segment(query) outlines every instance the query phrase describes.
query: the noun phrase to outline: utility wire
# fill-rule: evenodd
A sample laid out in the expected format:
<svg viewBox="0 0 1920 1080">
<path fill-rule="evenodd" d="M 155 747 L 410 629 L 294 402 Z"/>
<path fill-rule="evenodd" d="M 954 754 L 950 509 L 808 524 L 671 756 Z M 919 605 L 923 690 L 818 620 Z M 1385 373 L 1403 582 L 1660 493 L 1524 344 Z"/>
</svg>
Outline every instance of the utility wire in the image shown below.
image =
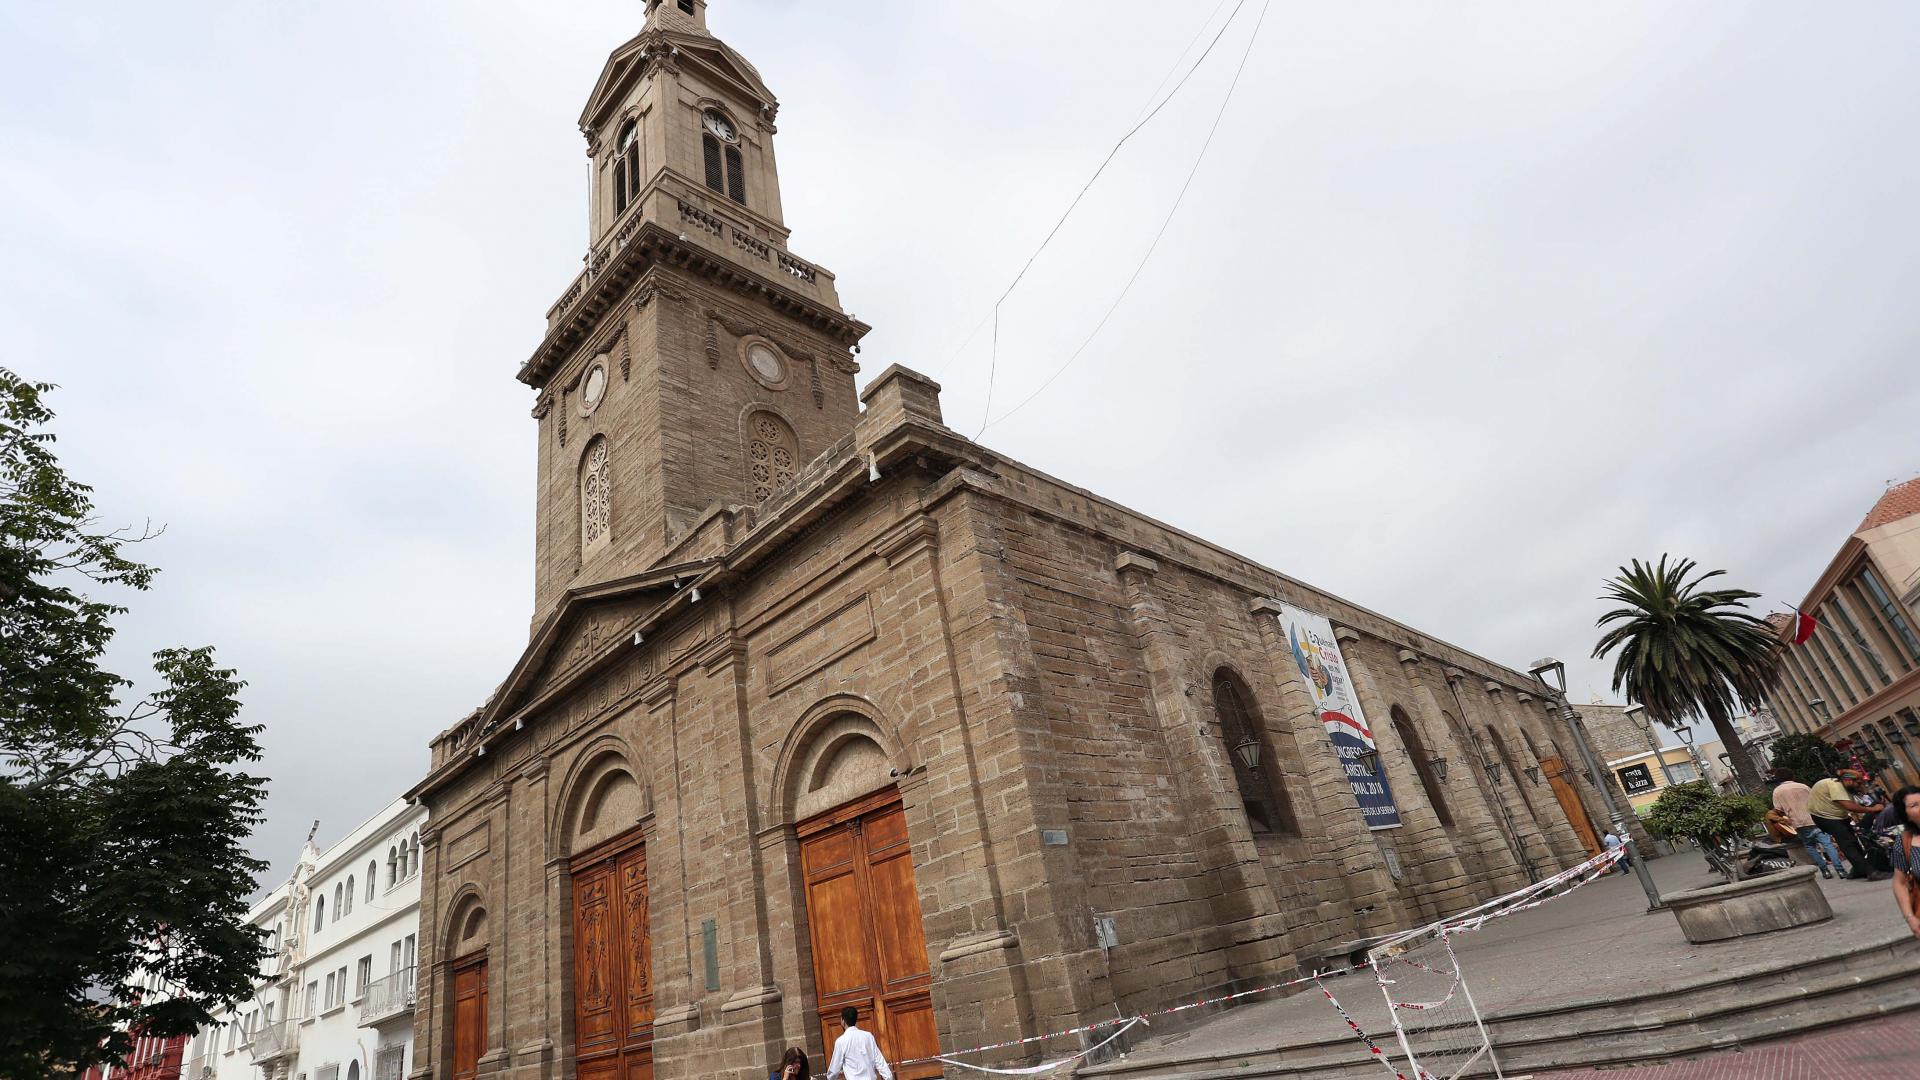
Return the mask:
<svg viewBox="0 0 1920 1080">
<path fill-rule="evenodd" d="M 997 373 L 997 351 L 1001 308 L 1039 256 L 1043 253 L 1091 188 L 1127 141 L 1154 119 L 1178 94 L 1208 57 L 1237 17 L 1247 0 L 1239 1 L 1219 31 L 1187 72 L 1166 96 L 1141 120 L 1118 141 L 1021 269 L 995 304 L 992 315 L 993 330 L 986 407 L 983 411 L 983 432 L 986 418 L 990 415 L 993 391 Z"/>
<path fill-rule="evenodd" d="M 1155 99 L 1167 82 L 1179 68 L 1181 62 L 1191 50 L 1228 0 L 1221 0 L 1203 22 L 1147 98 L 1143 108 L 1152 107 L 1117 143 L 1064 213 L 999 300 L 1003 302 L 1054 236 L 1124 143 L 1158 113 L 1186 82 L 1185 76 L 1166 98 L 1154 104 Z M 958 361 L 971 343 L 988 323 L 997 318 L 999 302 L 996 302 L 995 308 L 983 316 L 951 356 L 935 373 L 936 377 L 942 375 Z M 1209 52 L 1227 28 L 1224 23 L 1220 32 L 1208 46 Z M 1228 20 L 1228 25 L 1238 13 L 1245 0 L 1241 0 Z M 1204 60 L 1207 54 L 1203 53 L 1199 60 Z M 1194 70 L 1199 66 L 1199 61 L 1195 61 Z M 1189 70 L 1187 77 L 1192 76 L 1193 70 Z"/>
<path fill-rule="evenodd" d="M 1270 0 L 1264 0 L 1239 64 L 1211 127 L 1179 192 L 1155 237 L 1116 299 L 1076 350 L 1034 391 L 1011 409 L 997 417 L 990 417 L 991 380 L 989 390 L 989 413 L 975 439 L 991 426 L 1014 415 L 1042 393 L 1082 355 L 1104 328 L 1129 294 L 1163 239 L 1189 190 L 1219 129 L 1239 83 L 1270 5 Z"/>
</svg>

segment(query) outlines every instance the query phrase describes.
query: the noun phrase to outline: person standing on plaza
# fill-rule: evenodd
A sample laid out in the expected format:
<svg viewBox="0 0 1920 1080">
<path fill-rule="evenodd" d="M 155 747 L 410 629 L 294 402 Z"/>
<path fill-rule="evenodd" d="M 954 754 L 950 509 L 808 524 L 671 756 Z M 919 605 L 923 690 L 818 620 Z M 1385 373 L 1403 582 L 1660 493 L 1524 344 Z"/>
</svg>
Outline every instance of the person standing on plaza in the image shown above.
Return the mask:
<svg viewBox="0 0 1920 1080">
<path fill-rule="evenodd" d="M 1810 810 L 1812 791 L 1808 786 L 1787 778 L 1774 787 L 1772 799 L 1775 812 L 1785 816 L 1787 825 L 1797 836 L 1807 854 L 1819 867 L 1823 877 L 1832 878 L 1835 872 L 1844 872 L 1835 840 L 1815 822 Z"/>
<path fill-rule="evenodd" d="M 1852 868 L 1849 879 L 1884 880 L 1890 875 L 1876 869 L 1861 845 L 1849 815 L 1870 813 L 1872 808 L 1854 801 L 1853 793 L 1865 789 L 1866 777 L 1854 769 L 1841 769 L 1834 776 L 1823 779 L 1812 786 L 1807 810 L 1815 825 L 1834 839 L 1845 854 Z"/>
<path fill-rule="evenodd" d="M 1894 869 L 1892 880 L 1896 902 L 1914 937 L 1920 937 L 1920 874 L 1915 865 L 1915 839 L 1920 836 L 1920 787 L 1901 788 L 1892 798 L 1891 808 L 1899 825 L 1898 836 L 1889 854 Z"/>
<path fill-rule="evenodd" d="M 858 1010 L 851 1005 L 841 1010 L 845 1029 L 835 1042 L 827 1074 L 827 1080 L 836 1080 L 843 1076 L 850 1080 L 873 1080 L 877 1076 L 889 1080 L 893 1080 L 893 1073 L 873 1036 L 868 1032 L 858 1027 Z"/>
<path fill-rule="evenodd" d="M 1624 842 L 1620 836 L 1610 831 L 1603 837 L 1603 845 L 1608 852 L 1621 850 L 1624 846 Z M 1613 869 L 1607 873 L 1611 874 L 1617 872 L 1624 875 L 1632 873 L 1629 868 L 1630 856 L 1623 854 L 1622 858 L 1616 863 Z"/>
</svg>

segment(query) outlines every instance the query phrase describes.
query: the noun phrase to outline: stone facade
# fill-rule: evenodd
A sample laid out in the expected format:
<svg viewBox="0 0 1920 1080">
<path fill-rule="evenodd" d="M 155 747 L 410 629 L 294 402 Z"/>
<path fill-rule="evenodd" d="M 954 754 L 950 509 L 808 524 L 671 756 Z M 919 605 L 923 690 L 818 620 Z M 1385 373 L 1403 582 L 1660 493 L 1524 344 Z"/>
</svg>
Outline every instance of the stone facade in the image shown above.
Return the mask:
<svg viewBox="0 0 1920 1080">
<path fill-rule="evenodd" d="M 704 2 L 650 3 L 647 30 L 613 55 L 582 121 L 599 169 L 624 169 L 636 146 L 654 155 L 643 186 L 596 195 L 597 246 L 520 376 L 540 392 L 538 611 L 529 648 L 486 705 L 433 740 L 431 772 L 412 793 L 426 803 L 416 1077 L 762 1076 L 789 1044 L 822 1054 L 834 1022 L 820 1008 L 849 948 L 873 950 L 886 984 L 862 998 L 887 1038 L 953 1048 L 1032 1035 L 1290 974 L 1353 941 L 1462 909 L 1582 859 L 1588 848 L 1566 810 L 1594 797 L 1534 680 L 997 454 L 944 426 L 936 383 L 896 365 L 855 398 L 851 350 L 866 328 L 840 311 L 829 273 L 786 252 L 770 151 L 775 105 L 748 64 L 706 33 Z M 1281 600 L 1332 620 L 1404 825 L 1370 833 L 1274 617 Z M 858 896 L 884 909 L 867 944 L 844 945 L 845 909 L 820 838 L 846 835 L 876 853 L 892 820 L 903 820 L 908 859 L 862 855 Z M 618 865 L 625 874 L 623 938 L 609 961 L 600 893 L 573 884 Z M 1261 768 L 1236 768 L 1228 724 L 1251 726 Z M 749 141 L 744 188 L 733 188 L 728 138 Z M 598 1025 L 609 980 L 622 993 L 611 1032 Z M 760 469 L 779 445 L 793 456 L 790 471 Z M 1249 814 L 1255 800 L 1273 806 L 1267 829 Z M 583 454 L 596 437 L 611 448 L 604 463 Z M 758 411 L 786 425 L 768 434 L 750 419 Z"/>
</svg>

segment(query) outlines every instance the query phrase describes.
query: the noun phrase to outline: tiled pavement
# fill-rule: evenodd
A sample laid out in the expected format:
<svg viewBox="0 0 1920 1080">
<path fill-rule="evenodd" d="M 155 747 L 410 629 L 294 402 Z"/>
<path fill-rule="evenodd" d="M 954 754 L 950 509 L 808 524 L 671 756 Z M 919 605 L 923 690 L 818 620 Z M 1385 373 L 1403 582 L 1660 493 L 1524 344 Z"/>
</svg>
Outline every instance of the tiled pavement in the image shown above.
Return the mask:
<svg viewBox="0 0 1920 1080">
<path fill-rule="evenodd" d="M 1536 1074 L 1539 1080 L 1887 1080 L 1920 1077 L 1920 1014 L 1907 1013 L 1824 1030 L 1811 1035 L 1664 1064 L 1587 1069 Z"/>
</svg>

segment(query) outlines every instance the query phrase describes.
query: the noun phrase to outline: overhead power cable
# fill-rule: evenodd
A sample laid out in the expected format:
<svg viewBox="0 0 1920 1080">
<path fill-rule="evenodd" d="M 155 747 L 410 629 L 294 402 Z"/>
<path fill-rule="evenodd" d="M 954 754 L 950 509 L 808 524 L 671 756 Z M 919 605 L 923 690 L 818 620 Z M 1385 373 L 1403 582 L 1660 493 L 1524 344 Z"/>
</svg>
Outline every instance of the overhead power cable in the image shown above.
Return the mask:
<svg viewBox="0 0 1920 1080">
<path fill-rule="evenodd" d="M 977 335 L 991 321 L 997 322 L 999 307 L 1011 293 L 1037 258 L 1046 248 L 1123 145 L 1148 123 L 1177 94 L 1219 41 L 1247 0 L 1239 0 L 1228 19 L 1193 66 L 1167 96 L 1155 103 L 1155 99 L 1199 39 L 1228 0 L 1221 0 L 1203 22 L 1147 98 L 1148 112 L 1119 139 L 1081 190 L 990 311 L 975 326 L 954 353 L 934 374 L 941 375 L 959 359 Z"/>
<path fill-rule="evenodd" d="M 1212 52 L 1248 0 L 1239 0 L 1228 18 L 1206 48 L 1168 94 L 1142 119 L 1120 138 L 1067 208 L 994 305 L 992 316 L 992 337 L 986 407 L 983 411 L 983 421 L 991 411 L 992 396 L 997 373 L 997 355 L 1001 307 L 1020 283 L 1033 264 L 1046 249 L 1091 188 L 1127 142 L 1158 115 L 1179 93 Z"/>
<path fill-rule="evenodd" d="M 1210 129 L 1174 201 L 1153 240 L 1119 294 L 1078 348 L 1035 390 L 1015 406 L 996 418 L 991 416 L 991 380 L 989 388 L 988 410 L 976 439 L 990 427 L 1018 412 L 1042 393 L 1082 355 L 1104 328 L 1132 290 L 1163 239 L 1189 190 L 1219 129 L 1239 83 L 1270 5 L 1270 0 L 1264 1 L 1238 66 Z"/>
</svg>

